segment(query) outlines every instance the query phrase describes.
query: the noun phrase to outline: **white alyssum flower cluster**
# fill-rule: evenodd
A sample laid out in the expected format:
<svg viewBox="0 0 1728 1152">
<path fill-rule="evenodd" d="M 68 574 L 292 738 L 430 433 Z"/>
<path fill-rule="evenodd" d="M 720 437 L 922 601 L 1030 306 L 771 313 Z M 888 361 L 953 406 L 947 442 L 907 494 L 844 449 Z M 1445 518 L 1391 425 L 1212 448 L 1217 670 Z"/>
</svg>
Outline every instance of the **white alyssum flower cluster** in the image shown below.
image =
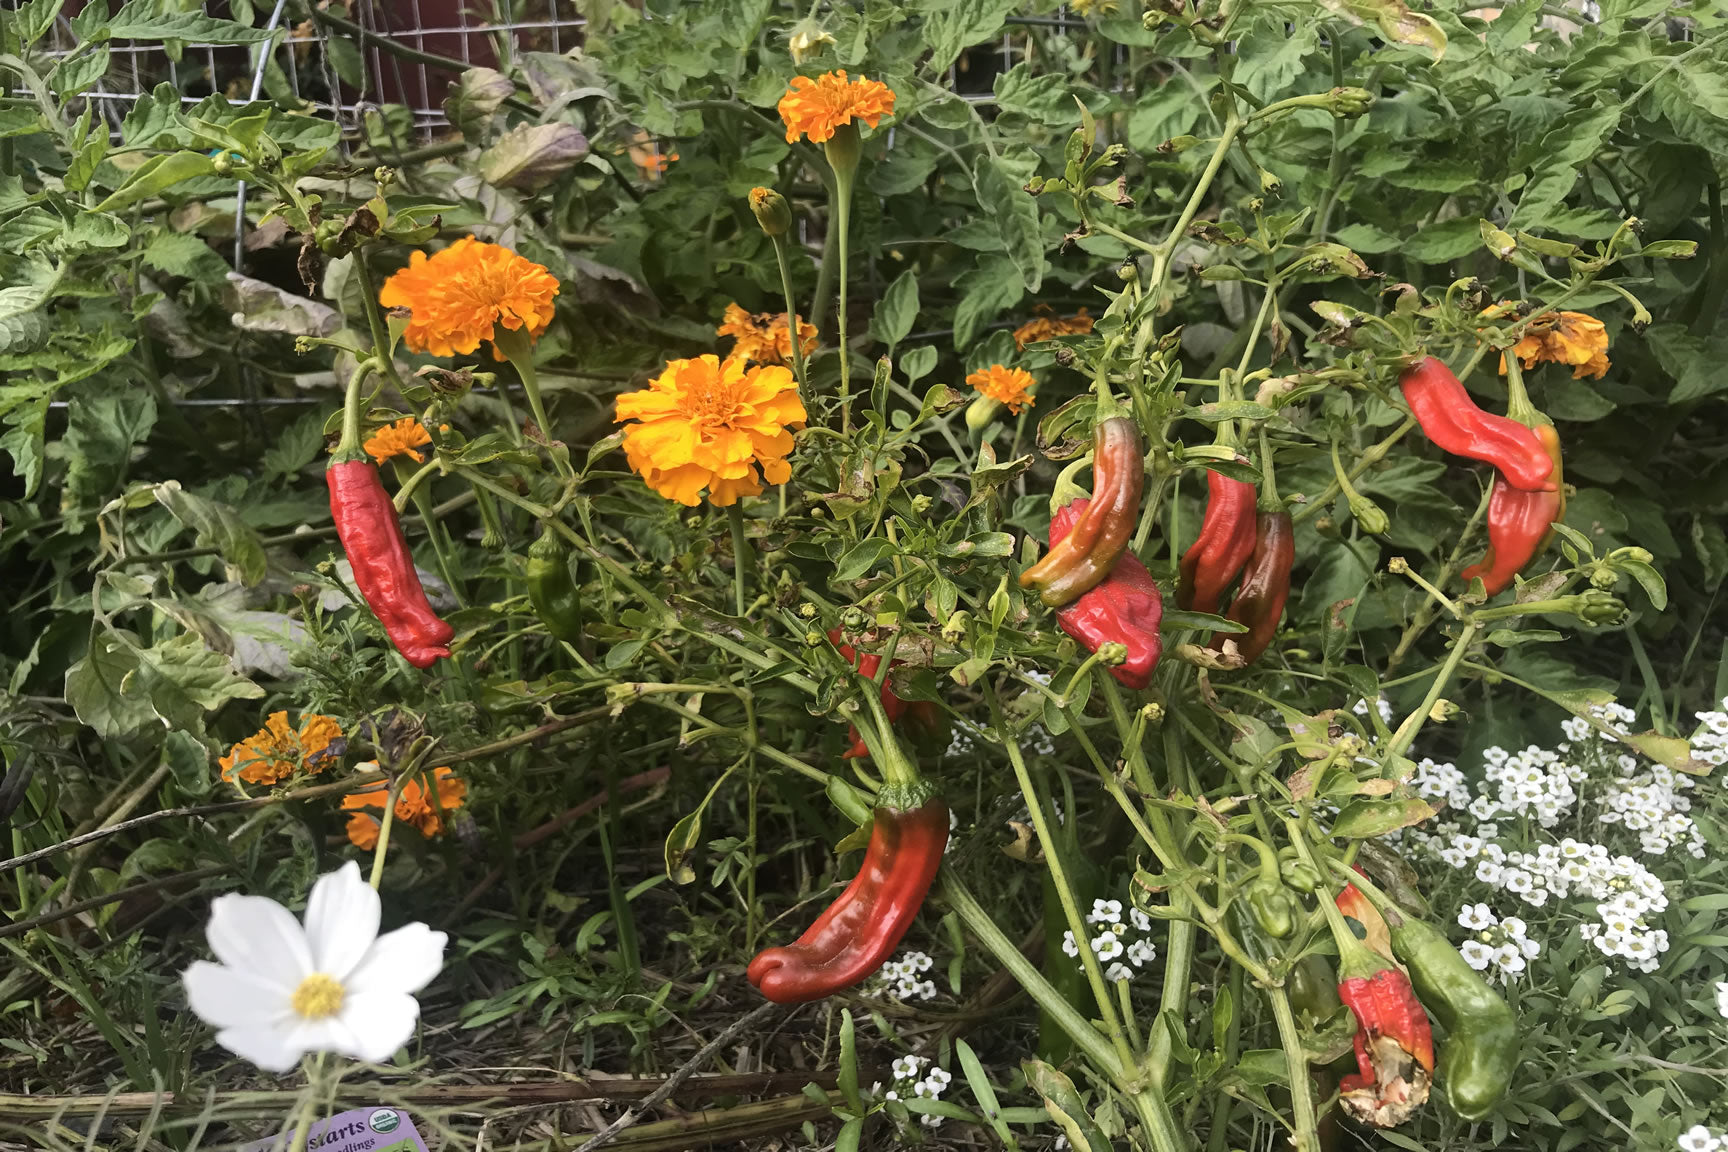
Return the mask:
<svg viewBox="0 0 1728 1152">
<path fill-rule="evenodd" d="M 909 950 L 896 959 L 885 962 L 876 974 L 882 981 L 881 991 L 897 1000 L 930 1000 L 936 995 L 937 989 L 933 981 L 922 976 L 933 968 L 933 959 L 925 952 Z"/>
<path fill-rule="evenodd" d="M 1606 789 L 1600 798 L 1602 809 L 1598 818 L 1602 823 L 1619 824 L 1638 835 L 1641 849 L 1645 855 L 1664 855 L 1670 846 L 1683 847 L 1692 857 L 1702 859 L 1706 854 L 1706 842 L 1694 821 L 1687 814 L 1692 804 L 1684 792 L 1695 787 L 1692 780 L 1661 765 L 1653 765 L 1648 772 L 1638 773 L 1639 762 L 1635 756 L 1623 755 L 1618 758 L 1620 768 L 1626 779 L 1622 785 Z"/>
<path fill-rule="evenodd" d="M 1713 1131 L 1701 1124 L 1694 1126 L 1678 1138 L 1678 1147 L 1684 1152 L 1719 1152 L 1728 1147 L 1728 1137 L 1721 1133 Z"/>
<path fill-rule="evenodd" d="M 1382 722 L 1389 723 L 1393 717 L 1393 708 L 1389 700 L 1383 694 L 1378 696 L 1374 702 L 1373 706 Z M 1366 699 L 1360 699 L 1351 707 L 1354 714 L 1361 716 L 1367 715 L 1370 705 Z"/>
<path fill-rule="evenodd" d="M 1100 962 L 1105 964 L 1104 978 L 1112 982 L 1133 980 L 1139 969 L 1157 959 L 1156 947 L 1148 937 L 1152 927 L 1151 918 L 1138 908 L 1127 907 L 1127 922 L 1123 921 L 1124 907 L 1122 901 L 1111 899 L 1096 899 L 1084 920 L 1098 933 L 1087 942 Z M 1064 933 L 1063 949 L 1070 958 L 1080 957 L 1079 947 L 1071 930 Z"/>
<path fill-rule="evenodd" d="M 881 1094 L 884 1099 L 890 1101 L 912 1099 L 938 1099 L 952 1081 L 952 1074 L 941 1067 L 929 1067 L 928 1072 L 923 1071 L 932 1062 L 927 1058 L 907 1054 L 893 1061 L 891 1068 L 894 1079 L 892 1086 L 884 1093 L 879 1082 L 872 1087 L 872 1094 Z M 928 1114 L 920 1115 L 921 1123 L 931 1128 L 939 1127 L 945 1118 Z"/>
<path fill-rule="evenodd" d="M 1458 950 L 1469 965 L 1480 972 L 1492 968 L 1502 983 L 1510 983 L 1525 971 L 1528 961 L 1536 958 L 1541 952 L 1541 943 L 1528 937 L 1526 924 L 1520 917 L 1510 916 L 1500 919 L 1486 903 L 1465 904 L 1458 915 L 1458 923 L 1473 933 L 1472 937 L 1461 944 Z"/>
<path fill-rule="evenodd" d="M 1724 697 L 1716 710 L 1696 712 L 1695 716 L 1699 723 L 1699 728 L 1690 741 L 1692 757 L 1713 766 L 1720 766 L 1728 762 L 1728 697 Z"/>
</svg>

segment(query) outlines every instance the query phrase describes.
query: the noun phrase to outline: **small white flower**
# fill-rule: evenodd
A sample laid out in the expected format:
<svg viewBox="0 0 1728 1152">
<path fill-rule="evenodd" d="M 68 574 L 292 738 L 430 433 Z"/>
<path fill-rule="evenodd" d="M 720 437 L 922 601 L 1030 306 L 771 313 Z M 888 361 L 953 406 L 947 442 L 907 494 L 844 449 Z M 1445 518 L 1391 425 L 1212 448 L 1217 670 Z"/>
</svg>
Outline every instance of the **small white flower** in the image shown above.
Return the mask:
<svg viewBox="0 0 1728 1152">
<path fill-rule="evenodd" d="M 910 1080 L 917 1076 L 923 1061 L 919 1057 L 907 1055 L 896 1059 L 892 1062 L 891 1068 L 896 1080 Z"/>
<path fill-rule="evenodd" d="M 1104 971 L 1104 978 L 1111 982 L 1118 982 L 1131 980 L 1134 975 L 1133 969 L 1119 962 L 1114 962 Z"/>
<path fill-rule="evenodd" d="M 1491 927 L 1496 923 L 1496 917 L 1488 905 L 1483 902 L 1472 905 L 1463 905 L 1458 916 L 1458 924 L 1467 929 L 1474 930 Z"/>
<path fill-rule="evenodd" d="M 952 1074 L 946 1070 L 939 1067 L 931 1068 L 925 1080 L 930 1087 L 932 1095 L 938 1095 L 953 1079 Z"/>
<path fill-rule="evenodd" d="M 1486 884 L 1497 885 L 1500 881 L 1504 870 L 1501 865 L 1489 859 L 1480 860 L 1475 871 L 1476 879 Z"/>
<path fill-rule="evenodd" d="M 1086 923 L 1121 923 L 1122 905 L 1118 900 L 1095 899 L 1093 905 L 1091 913 L 1086 916 Z"/>
<path fill-rule="evenodd" d="M 920 1123 L 924 1126 L 932 1129 L 939 1127 L 943 1124 L 945 1118 L 937 1115 L 925 1113 L 920 1115 Z"/>
<path fill-rule="evenodd" d="M 1716 983 L 1715 990 L 1717 1010 L 1721 1016 L 1728 1019 L 1728 981 Z"/>
<path fill-rule="evenodd" d="M 1502 884 L 1506 889 L 1515 893 L 1528 892 L 1534 885 L 1534 879 L 1530 874 L 1520 869 L 1507 869 L 1502 876 Z"/>
<path fill-rule="evenodd" d="M 287 1073 L 306 1052 L 331 1051 L 374 1063 L 386 1060 L 411 1037 L 420 1009 L 414 995 L 440 972 L 447 935 L 415 922 L 379 937 L 381 901 L 352 861 L 315 883 L 301 924 L 279 903 L 264 897 L 226 894 L 213 901 L 206 935 L 218 963 L 195 961 L 183 975 L 191 1010 L 218 1029 L 217 1043 L 268 1072 Z"/>
<path fill-rule="evenodd" d="M 1703 1125 L 1696 1125 L 1678 1138 L 1678 1147 L 1684 1152 L 1718 1152 L 1724 1144 Z"/>
<path fill-rule="evenodd" d="M 1130 921 L 1135 930 L 1142 932 L 1150 932 L 1152 924 L 1150 916 L 1138 908 L 1130 908 L 1128 913 Z"/>
<path fill-rule="evenodd" d="M 1100 960 L 1105 961 L 1112 960 L 1123 954 L 1124 948 L 1119 937 L 1113 933 L 1105 932 L 1091 942 L 1092 949 Z"/>
<path fill-rule="evenodd" d="M 1512 939 L 1524 938 L 1527 934 L 1527 926 L 1521 918 L 1514 916 L 1509 916 L 1500 922 L 1503 929 Z"/>
<path fill-rule="evenodd" d="M 1137 940 L 1128 946 L 1126 954 L 1129 961 L 1137 967 L 1151 962 L 1156 959 L 1157 953 L 1155 945 L 1148 940 Z"/>
<path fill-rule="evenodd" d="M 1071 930 L 1064 933 L 1063 945 L 1062 945 L 1064 953 L 1071 958 L 1077 958 L 1079 954 L 1079 948 Z"/>
<path fill-rule="evenodd" d="M 1473 969 L 1480 971 L 1485 970 L 1493 962 L 1495 954 L 1493 950 L 1479 940 L 1467 940 L 1459 948 L 1460 954 Z"/>
<path fill-rule="evenodd" d="M 1522 953 L 1526 959 L 1534 959 L 1540 954 L 1541 945 L 1538 941 L 1526 937 L 1517 942 Z"/>
</svg>

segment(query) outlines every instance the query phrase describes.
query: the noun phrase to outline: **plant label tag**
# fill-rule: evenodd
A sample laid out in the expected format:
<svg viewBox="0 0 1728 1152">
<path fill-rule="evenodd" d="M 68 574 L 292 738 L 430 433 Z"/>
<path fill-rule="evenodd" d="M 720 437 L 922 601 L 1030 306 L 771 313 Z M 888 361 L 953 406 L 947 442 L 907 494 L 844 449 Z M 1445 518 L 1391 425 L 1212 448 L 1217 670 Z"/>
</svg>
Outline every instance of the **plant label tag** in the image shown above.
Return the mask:
<svg viewBox="0 0 1728 1152">
<path fill-rule="evenodd" d="M 307 1152 L 428 1152 L 427 1146 L 409 1116 L 404 1112 L 388 1107 L 373 1107 L 346 1111 L 313 1125 L 306 1146 Z M 289 1130 L 274 1137 L 255 1141 L 242 1146 L 240 1152 L 279 1152 L 289 1146 L 293 1132 Z"/>
</svg>

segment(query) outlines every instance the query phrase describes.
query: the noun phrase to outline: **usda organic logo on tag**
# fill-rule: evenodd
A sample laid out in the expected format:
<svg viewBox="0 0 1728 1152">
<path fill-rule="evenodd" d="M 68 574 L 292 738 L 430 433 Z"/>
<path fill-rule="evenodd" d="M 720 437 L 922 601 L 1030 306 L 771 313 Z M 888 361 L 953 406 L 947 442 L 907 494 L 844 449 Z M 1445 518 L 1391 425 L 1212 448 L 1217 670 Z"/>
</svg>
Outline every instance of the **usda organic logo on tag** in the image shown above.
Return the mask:
<svg viewBox="0 0 1728 1152">
<path fill-rule="evenodd" d="M 374 1111 L 370 1116 L 368 1122 L 372 1130 L 379 1133 L 388 1133 L 393 1131 L 401 1124 L 401 1117 L 395 1110 L 385 1108 Z"/>
</svg>

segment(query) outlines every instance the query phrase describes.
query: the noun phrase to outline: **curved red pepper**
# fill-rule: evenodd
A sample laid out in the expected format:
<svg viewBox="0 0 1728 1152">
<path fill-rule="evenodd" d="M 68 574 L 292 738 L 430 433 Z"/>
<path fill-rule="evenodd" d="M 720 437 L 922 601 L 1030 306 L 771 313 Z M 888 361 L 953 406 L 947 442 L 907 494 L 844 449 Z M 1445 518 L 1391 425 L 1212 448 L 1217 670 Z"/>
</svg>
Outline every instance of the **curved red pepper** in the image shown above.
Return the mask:
<svg viewBox="0 0 1728 1152">
<path fill-rule="evenodd" d="M 1552 524 L 1564 518 L 1565 501 L 1559 437 L 1552 425 L 1539 425 L 1535 432 L 1552 462 L 1555 490 L 1539 492 L 1523 491 L 1511 485 L 1502 474 L 1497 475 L 1491 492 L 1487 515 L 1489 547 L 1483 561 L 1463 569 L 1459 577 L 1467 583 L 1478 575 L 1482 578 L 1488 595 L 1493 596 L 1510 585 L 1514 577 L 1542 551 L 1553 534 Z"/>
<path fill-rule="evenodd" d="M 1145 566 L 1131 551 L 1124 551 L 1104 580 L 1072 602 L 1057 610 L 1057 620 L 1062 629 L 1092 653 L 1106 642 L 1123 643 L 1129 649 L 1125 661 L 1109 671 L 1121 683 L 1135 690 L 1146 689 L 1161 654 L 1162 596 Z M 1070 532 L 1090 501 L 1082 498 L 1062 507 L 1052 518 L 1050 533 L 1052 548 Z"/>
<path fill-rule="evenodd" d="M 1253 550 L 1256 538 L 1256 490 L 1253 484 L 1228 477 L 1214 470 L 1208 470 L 1208 501 L 1200 536 L 1180 560 L 1180 581 L 1177 591 L 1177 603 L 1182 609 L 1215 614 L 1224 594 L 1237 577 Z"/>
<path fill-rule="evenodd" d="M 1559 486 L 1555 465 L 1535 432 L 1520 422 L 1481 410 L 1446 364 L 1427 356 L 1404 371 L 1399 382 L 1407 404 L 1429 438 L 1446 452 L 1493 464 L 1513 487 L 1527 491 L 1553 491 Z"/>
<path fill-rule="evenodd" d="M 816 1000 L 857 984 L 876 972 L 900 943 L 921 906 L 941 862 L 949 833 L 949 811 L 941 799 L 932 799 L 910 810 L 876 808 L 871 837 L 860 871 L 845 891 L 794 944 L 766 949 L 755 957 L 747 969 L 747 978 L 769 1000 L 785 1004 Z"/>
<path fill-rule="evenodd" d="M 1250 626 L 1247 633 L 1215 634 L 1210 647 L 1221 650 L 1226 639 L 1234 639 L 1240 654 L 1247 663 L 1253 663 L 1262 655 L 1275 636 L 1287 600 L 1294 557 L 1294 530 L 1291 516 L 1284 509 L 1260 511 L 1257 517 L 1257 533 L 1253 551 L 1244 569 L 1240 586 L 1227 614 L 1227 618 Z"/>
<path fill-rule="evenodd" d="M 375 466 L 368 460 L 337 460 L 328 465 L 327 474 L 331 511 L 340 541 L 353 570 L 355 584 L 401 654 L 416 668 L 427 668 L 439 658 L 450 656 L 449 644 L 455 630 L 432 611 L 401 529 L 393 502 L 385 490 Z"/>
<path fill-rule="evenodd" d="M 1019 576 L 1020 587 L 1037 590 L 1044 605 L 1061 608 L 1104 580 L 1125 551 L 1139 514 L 1144 474 L 1143 449 L 1138 425 L 1131 419 L 1119 416 L 1099 421 L 1094 428 L 1093 493 L 1065 538 L 1052 538 L 1048 553 Z"/>
</svg>

